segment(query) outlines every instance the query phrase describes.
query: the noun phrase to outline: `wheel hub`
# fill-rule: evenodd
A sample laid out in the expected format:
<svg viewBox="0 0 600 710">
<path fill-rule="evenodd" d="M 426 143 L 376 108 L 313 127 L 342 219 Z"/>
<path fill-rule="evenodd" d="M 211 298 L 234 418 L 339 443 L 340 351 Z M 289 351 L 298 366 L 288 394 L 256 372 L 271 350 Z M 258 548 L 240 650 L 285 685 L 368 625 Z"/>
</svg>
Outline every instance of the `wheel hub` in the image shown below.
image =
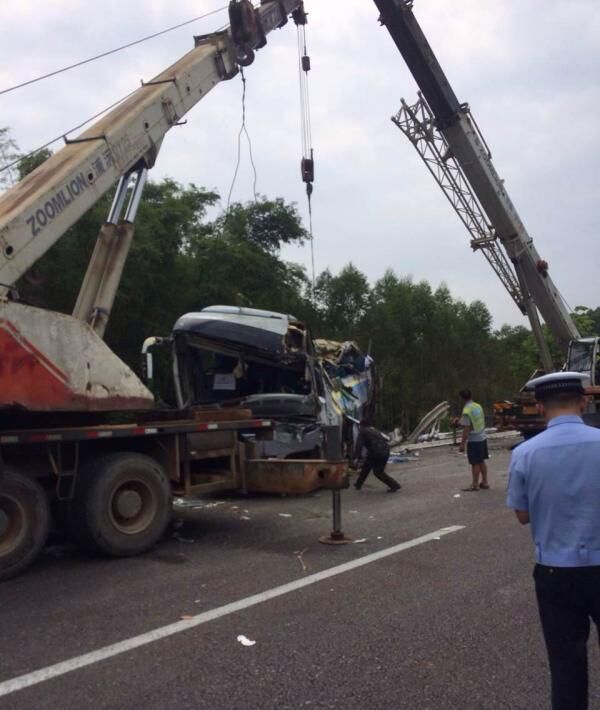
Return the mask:
<svg viewBox="0 0 600 710">
<path fill-rule="evenodd" d="M 144 531 L 152 522 L 157 512 L 157 502 L 156 497 L 151 487 L 141 480 L 132 479 L 121 485 L 113 492 L 109 506 L 109 513 L 112 523 L 119 532 L 130 535 L 134 535 Z"/>
<path fill-rule="evenodd" d="M 116 510 L 119 516 L 126 520 L 130 520 L 139 515 L 143 505 L 141 496 L 137 491 L 131 490 L 123 490 L 118 493 L 116 503 Z"/>
</svg>

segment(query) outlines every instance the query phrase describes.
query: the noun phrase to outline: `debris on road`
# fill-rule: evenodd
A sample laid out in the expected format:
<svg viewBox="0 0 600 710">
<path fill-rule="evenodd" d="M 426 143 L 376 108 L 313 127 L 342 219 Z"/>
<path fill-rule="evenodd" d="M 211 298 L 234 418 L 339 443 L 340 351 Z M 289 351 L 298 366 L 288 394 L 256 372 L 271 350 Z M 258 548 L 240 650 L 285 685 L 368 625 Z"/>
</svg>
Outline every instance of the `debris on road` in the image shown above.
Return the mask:
<svg viewBox="0 0 600 710">
<path fill-rule="evenodd" d="M 226 504 L 225 501 L 217 501 L 206 503 L 204 503 L 197 499 L 193 499 L 187 500 L 177 496 L 173 501 L 174 508 L 199 510 L 202 509 L 212 509 Z"/>
<path fill-rule="evenodd" d="M 353 544 L 357 544 L 364 543 L 368 541 L 368 538 L 362 538 L 360 539 L 352 540 Z"/>
<path fill-rule="evenodd" d="M 287 518 L 291 518 L 292 516 L 291 514 L 287 513 L 279 513 L 279 517 Z"/>
<path fill-rule="evenodd" d="M 176 535 L 172 536 L 179 542 L 185 544 L 193 544 L 196 542 L 195 539 L 182 537 L 176 534 Z"/>
<path fill-rule="evenodd" d="M 303 549 L 305 550 L 293 552 L 296 556 L 302 567 L 303 572 L 307 572 L 308 568 L 303 558 L 303 556 L 308 550 L 308 548 Z"/>
<path fill-rule="evenodd" d="M 461 494 L 457 493 L 456 495 L 455 493 L 453 497 L 456 498 L 460 498 L 461 496 Z"/>
<path fill-rule="evenodd" d="M 413 456 L 405 454 L 399 454 L 391 453 L 388 459 L 388 463 L 392 464 L 396 464 L 405 463 L 418 460 L 418 456 L 416 455 Z"/>
<path fill-rule="evenodd" d="M 250 647 L 255 645 L 256 643 L 257 642 L 248 638 L 244 635 L 238 635 L 237 637 L 237 641 L 242 645 L 246 647 Z"/>
</svg>

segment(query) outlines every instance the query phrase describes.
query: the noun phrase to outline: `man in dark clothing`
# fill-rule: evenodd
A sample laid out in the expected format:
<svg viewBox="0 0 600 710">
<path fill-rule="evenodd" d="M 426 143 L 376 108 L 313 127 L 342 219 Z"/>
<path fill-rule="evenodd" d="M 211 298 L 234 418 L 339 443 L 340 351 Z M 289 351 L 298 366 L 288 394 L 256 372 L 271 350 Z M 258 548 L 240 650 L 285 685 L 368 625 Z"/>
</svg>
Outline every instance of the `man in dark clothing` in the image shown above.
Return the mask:
<svg viewBox="0 0 600 710">
<path fill-rule="evenodd" d="M 359 427 L 359 435 L 356 442 L 354 458 L 359 461 L 363 448 L 367 450 L 367 456 L 362 466 L 361 471 L 355 485 L 356 490 L 360 490 L 371 470 L 378 479 L 388 486 L 390 492 L 395 492 L 402 486 L 384 472 L 390 454 L 390 450 L 387 438 L 380 432 L 365 421 L 361 421 Z"/>
</svg>

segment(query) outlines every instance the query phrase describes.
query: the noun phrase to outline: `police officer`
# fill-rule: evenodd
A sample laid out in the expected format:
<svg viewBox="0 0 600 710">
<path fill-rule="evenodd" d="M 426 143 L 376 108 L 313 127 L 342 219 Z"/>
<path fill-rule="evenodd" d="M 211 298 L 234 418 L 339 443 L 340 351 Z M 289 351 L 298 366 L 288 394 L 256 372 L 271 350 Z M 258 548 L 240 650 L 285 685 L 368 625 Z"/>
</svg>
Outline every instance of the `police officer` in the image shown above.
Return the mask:
<svg viewBox="0 0 600 710">
<path fill-rule="evenodd" d="M 587 403 L 584 393 L 583 380 L 587 377 L 578 373 L 563 372 L 544 376 L 531 381 L 528 386 L 534 389 L 539 408 L 548 422 L 546 431 L 515 448 L 511 461 L 507 505 L 514 510 L 520 523 L 530 523 L 537 561 L 534 571 L 535 586 L 541 622 L 548 654 L 552 684 L 552 710 L 585 710 L 588 706 L 587 642 L 592 619 L 600 632 L 600 430 L 585 425 L 581 417 Z"/>
<path fill-rule="evenodd" d="M 367 452 L 367 456 L 362 466 L 361 471 L 355 485 L 356 490 L 360 490 L 371 470 L 378 479 L 388 486 L 389 492 L 395 492 L 402 486 L 385 472 L 385 468 L 390 454 L 390 450 L 388 440 L 383 434 L 364 420 L 359 423 L 359 433 L 355 447 L 355 454 L 354 458 L 358 460 L 364 447 Z"/>
</svg>

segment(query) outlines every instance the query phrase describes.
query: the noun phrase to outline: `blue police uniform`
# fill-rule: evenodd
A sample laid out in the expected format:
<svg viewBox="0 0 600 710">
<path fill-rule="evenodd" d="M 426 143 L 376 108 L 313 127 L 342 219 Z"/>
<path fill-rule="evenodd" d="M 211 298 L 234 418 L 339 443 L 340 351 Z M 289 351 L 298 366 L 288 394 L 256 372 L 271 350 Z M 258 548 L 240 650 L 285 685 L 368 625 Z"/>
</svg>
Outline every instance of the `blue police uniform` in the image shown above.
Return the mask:
<svg viewBox="0 0 600 710">
<path fill-rule="evenodd" d="M 511 462 L 507 501 L 508 507 L 529 513 L 537 563 L 534 571 L 537 599 L 551 668 L 553 710 L 584 710 L 587 706 L 587 641 L 590 631 L 590 618 L 600 630 L 600 430 L 587 426 L 579 416 L 567 415 L 552 418 L 544 432 L 514 449 Z M 556 373 L 531 382 L 538 399 L 562 393 L 582 393 L 581 376 L 571 373 Z"/>
</svg>

